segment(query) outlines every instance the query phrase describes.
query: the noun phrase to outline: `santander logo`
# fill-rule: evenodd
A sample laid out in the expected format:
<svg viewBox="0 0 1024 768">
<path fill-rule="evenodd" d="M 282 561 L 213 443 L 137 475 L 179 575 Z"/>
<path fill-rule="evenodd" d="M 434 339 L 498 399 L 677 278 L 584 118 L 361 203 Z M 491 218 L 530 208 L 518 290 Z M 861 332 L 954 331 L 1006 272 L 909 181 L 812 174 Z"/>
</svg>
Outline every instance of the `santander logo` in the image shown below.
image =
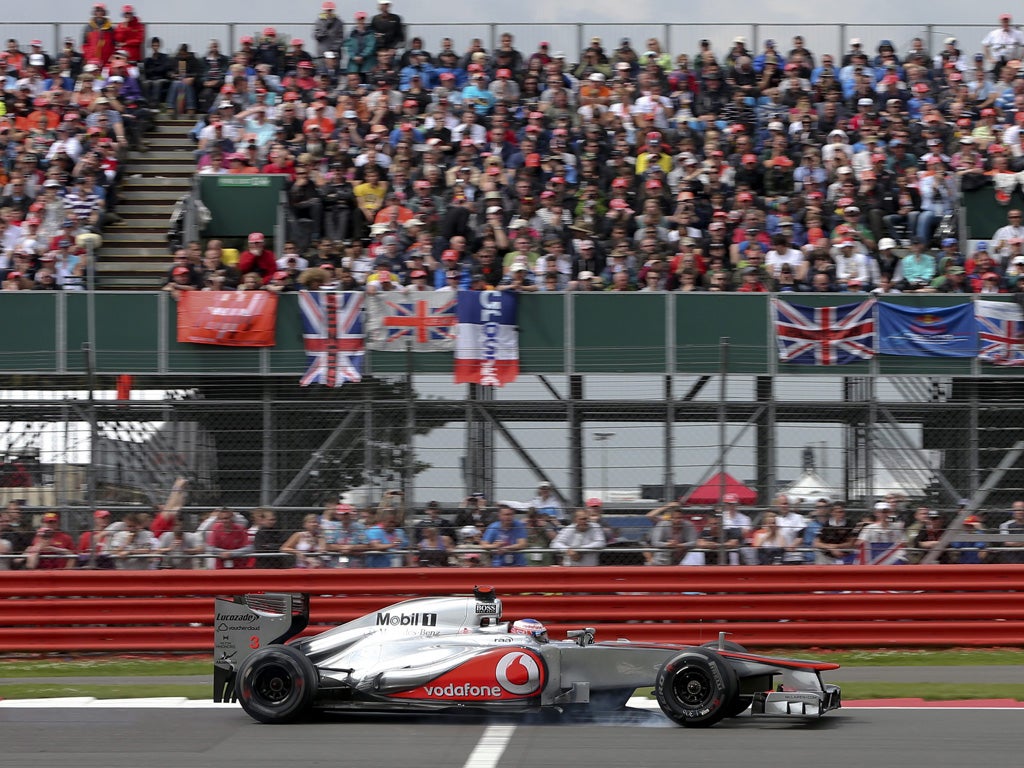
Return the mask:
<svg viewBox="0 0 1024 768">
<path fill-rule="evenodd" d="M 496 677 L 499 684 L 502 688 L 510 693 L 518 695 L 527 695 L 536 692 L 540 686 L 540 668 L 535 658 L 530 654 L 516 651 L 505 654 L 498 663 L 496 669 Z"/>
</svg>

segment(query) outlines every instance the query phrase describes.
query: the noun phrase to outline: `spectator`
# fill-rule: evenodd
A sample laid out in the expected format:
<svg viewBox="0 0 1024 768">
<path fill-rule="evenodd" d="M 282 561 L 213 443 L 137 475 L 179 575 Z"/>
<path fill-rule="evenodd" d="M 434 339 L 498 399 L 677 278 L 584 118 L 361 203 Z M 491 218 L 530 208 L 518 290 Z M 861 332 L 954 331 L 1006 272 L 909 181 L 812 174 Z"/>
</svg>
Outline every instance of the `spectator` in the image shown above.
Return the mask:
<svg viewBox="0 0 1024 768">
<path fill-rule="evenodd" d="M 115 567 L 115 563 L 106 550 L 108 541 L 112 534 L 108 529 L 110 522 L 110 511 L 102 509 L 95 511 L 92 517 L 92 528 L 81 533 L 77 545 L 79 567 L 87 568 L 111 569 Z"/>
<path fill-rule="evenodd" d="M 115 52 L 115 30 L 107 15 L 106 5 L 97 3 L 92 6 L 92 16 L 83 29 L 82 37 L 84 58 L 88 61 L 96 61 L 101 68 Z"/>
<path fill-rule="evenodd" d="M 142 50 L 145 39 L 145 25 L 137 18 L 133 5 L 124 5 L 122 9 L 123 20 L 114 28 L 114 40 L 117 48 L 124 51 L 128 61 L 134 64 L 140 64 L 143 60 Z"/>
<path fill-rule="evenodd" d="M 1024 501 L 1013 501 L 1010 519 L 1000 524 L 999 534 L 1024 536 Z M 1024 541 L 1007 540 L 1000 545 L 1012 551 L 1001 553 L 999 557 L 1001 562 L 1012 563 L 1024 563 L 1024 552 L 1018 551 L 1024 548 Z"/>
<path fill-rule="evenodd" d="M 726 514 L 713 514 L 708 518 L 707 523 L 697 535 L 696 545 L 700 552 L 694 552 L 693 560 L 684 564 L 720 564 L 741 565 L 740 549 L 746 542 L 748 534 L 736 524 L 743 519 L 735 513 L 730 514 L 727 510 Z"/>
<path fill-rule="evenodd" d="M 441 535 L 438 528 L 433 526 L 428 526 L 418 530 L 422 533 L 417 544 L 417 564 L 421 567 L 441 567 L 449 565 L 449 554 L 453 546 L 452 540 L 448 537 Z"/>
<path fill-rule="evenodd" d="M 113 558 L 118 569 L 131 570 L 148 570 L 153 567 L 154 559 L 146 555 L 152 555 L 155 543 L 150 531 L 143 526 L 143 522 L 139 516 L 130 512 L 123 520 L 123 526 L 110 537 L 108 552 Z"/>
<path fill-rule="evenodd" d="M 515 512 L 511 507 L 501 504 L 498 508 L 498 519 L 487 527 L 483 537 L 481 547 L 491 553 L 491 565 L 496 567 L 521 566 L 526 565 L 526 559 L 521 550 L 525 549 L 527 545 L 528 532 L 525 525 L 516 519 Z"/>
<path fill-rule="evenodd" d="M 392 51 L 404 47 L 406 33 L 404 24 L 400 16 L 391 12 L 391 0 L 378 0 L 379 12 L 371 19 L 370 26 L 376 37 L 376 48 Z"/>
<path fill-rule="evenodd" d="M 680 503 L 674 502 L 647 514 L 650 518 L 654 513 L 663 514 L 667 511 L 668 517 L 657 522 L 650 534 L 650 544 L 655 550 L 650 561 L 650 565 L 670 565 L 691 564 L 689 556 L 697 543 L 696 531 L 691 521 L 687 517 Z"/>
<path fill-rule="evenodd" d="M 199 560 L 195 557 L 202 554 L 207 550 L 202 538 L 198 533 L 185 531 L 183 521 L 176 516 L 170 524 L 169 528 L 163 531 L 156 539 L 153 547 L 155 552 L 161 556 L 159 563 L 159 568 L 176 569 L 192 569 L 198 567 Z"/>
<path fill-rule="evenodd" d="M 35 539 L 24 551 L 26 556 L 25 565 L 26 569 L 59 569 L 74 568 L 77 551 L 72 537 L 60 528 L 60 516 L 53 512 L 47 512 L 42 517 L 43 526 L 37 532 Z"/>
<path fill-rule="evenodd" d="M 295 568 L 317 568 L 328 567 L 328 562 L 323 558 L 327 551 L 327 547 L 318 516 L 314 514 L 307 514 L 303 520 L 303 529 L 295 532 L 280 547 L 281 552 L 292 555 L 295 559 Z"/>
<path fill-rule="evenodd" d="M 237 269 L 243 276 L 253 273 L 257 274 L 264 285 L 270 282 L 273 275 L 277 270 L 276 258 L 271 250 L 266 248 L 264 235 L 259 232 L 253 232 L 247 237 L 248 248 L 240 254 Z"/>
<path fill-rule="evenodd" d="M 158 37 L 152 37 L 150 41 L 150 53 L 142 62 L 144 96 L 146 101 L 150 105 L 164 105 L 175 69 L 175 63 L 167 54 L 162 51 L 162 40 Z"/>
<path fill-rule="evenodd" d="M 824 522 L 813 543 L 816 553 L 815 563 L 820 564 L 830 565 L 837 564 L 846 564 L 852 561 L 855 544 L 854 525 L 846 516 L 845 506 L 839 502 L 835 502 L 830 505 L 828 519 Z"/>
<path fill-rule="evenodd" d="M 409 541 L 404 530 L 397 526 L 395 513 L 391 511 L 384 511 L 378 514 L 378 522 L 366 531 L 368 546 L 364 561 L 367 568 L 376 568 L 399 567 L 413 563 L 413 556 L 409 549 Z"/>
<path fill-rule="evenodd" d="M 251 553 L 253 548 L 246 523 L 236 520 L 234 511 L 228 508 L 221 508 L 217 510 L 216 520 L 210 528 L 205 537 L 206 551 L 215 559 L 215 569 L 253 568 L 251 558 L 246 557 Z"/>
<path fill-rule="evenodd" d="M 786 564 L 790 565 L 802 563 L 803 559 L 802 554 L 799 550 L 799 540 L 795 536 L 795 532 L 788 527 L 780 526 L 778 517 L 775 512 L 769 511 L 763 517 L 761 527 L 753 533 L 751 542 L 756 552 L 759 564 L 766 565 Z"/>
<path fill-rule="evenodd" d="M 551 543 L 551 548 L 562 552 L 562 566 L 599 566 L 600 551 L 606 546 L 605 534 L 600 525 L 592 521 L 588 510 L 580 509 L 574 513 L 574 523 L 562 529 Z"/>
<path fill-rule="evenodd" d="M 257 509 L 252 512 L 256 530 L 252 537 L 253 553 L 257 555 L 254 568 L 279 569 L 291 567 L 295 562 L 294 558 L 280 553 L 289 535 L 278 527 L 278 521 L 276 513 L 270 509 Z"/>
</svg>

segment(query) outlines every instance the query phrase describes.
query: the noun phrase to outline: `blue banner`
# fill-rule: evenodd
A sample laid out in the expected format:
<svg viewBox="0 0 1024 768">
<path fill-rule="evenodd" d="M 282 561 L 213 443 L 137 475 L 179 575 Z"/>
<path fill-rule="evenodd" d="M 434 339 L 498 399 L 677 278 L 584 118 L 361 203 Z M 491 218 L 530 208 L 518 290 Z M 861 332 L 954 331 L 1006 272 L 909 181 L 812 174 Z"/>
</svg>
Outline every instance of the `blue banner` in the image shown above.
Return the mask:
<svg viewBox="0 0 1024 768">
<path fill-rule="evenodd" d="M 889 355 L 932 357 L 975 357 L 978 353 L 978 336 L 973 304 L 969 302 L 958 306 L 942 307 L 914 308 L 879 302 L 878 307 L 878 321 L 879 353 Z"/>
</svg>

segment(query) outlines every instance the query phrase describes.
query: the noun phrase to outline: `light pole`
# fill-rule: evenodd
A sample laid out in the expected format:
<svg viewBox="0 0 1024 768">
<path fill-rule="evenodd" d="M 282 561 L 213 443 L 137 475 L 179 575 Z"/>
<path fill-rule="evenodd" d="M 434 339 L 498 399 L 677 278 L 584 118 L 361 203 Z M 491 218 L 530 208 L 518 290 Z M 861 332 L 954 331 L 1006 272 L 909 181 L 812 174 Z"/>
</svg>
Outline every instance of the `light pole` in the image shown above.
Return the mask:
<svg viewBox="0 0 1024 768">
<path fill-rule="evenodd" d="M 608 486 L 607 479 L 607 441 L 616 436 L 616 432 L 604 431 L 597 431 L 593 433 L 594 438 L 601 444 L 601 479 L 602 501 L 607 503 Z"/>
</svg>

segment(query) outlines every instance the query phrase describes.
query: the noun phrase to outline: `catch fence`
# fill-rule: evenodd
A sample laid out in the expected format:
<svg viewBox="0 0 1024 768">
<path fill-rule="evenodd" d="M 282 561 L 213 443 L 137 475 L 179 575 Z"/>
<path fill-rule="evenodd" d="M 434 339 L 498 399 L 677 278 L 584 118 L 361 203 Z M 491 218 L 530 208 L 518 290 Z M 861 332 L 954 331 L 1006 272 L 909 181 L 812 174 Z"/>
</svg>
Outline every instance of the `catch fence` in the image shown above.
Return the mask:
<svg viewBox="0 0 1024 768">
<path fill-rule="evenodd" d="M 340 498 L 358 506 L 377 506 L 387 491 L 402 490 L 401 511 L 412 516 L 432 500 L 454 515 L 473 493 L 526 508 L 537 498 L 539 484 L 548 481 L 565 511 L 595 497 L 614 513 L 645 512 L 669 500 L 683 499 L 695 512 L 706 511 L 728 493 L 738 493 L 746 508 L 766 508 L 780 492 L 805 511 L 819 498 L 847 501 L 854 509 L 867 509 L 879 498 L 896 495 L 909 512 L 918 503 L 949 512 L 963 499 L 990 512 L 992 525 L 1002 522 L 1011 501 L 1024 496 L 1020 449 L 1024 436 L 1024 391 L 1016 378 L 895 376 L 783 375 L 768 376 L 727 373 L 716 375 L 528 375 L 498 391 L 452 385 L 448 374 L 384 374 L 334 390 L 299 388 L 295 379 L 278 377 L 198 378 L 193 385 L 133 391 L 130 400 L 115 400 L 109 377 L 100 377 L 95 390 L 19 390 L 11 378 L 0 396 L 1 500 L 25 499 L 30 509 L 66 509 L 72 523 L 84 526 L 92 509 L 145 510 L 163 501 L 177 476 L 191 483 L 187 510 L 194 524 L 210 506 L 275 507 L 297 524 L 301 514 Z"/>
</svg>

